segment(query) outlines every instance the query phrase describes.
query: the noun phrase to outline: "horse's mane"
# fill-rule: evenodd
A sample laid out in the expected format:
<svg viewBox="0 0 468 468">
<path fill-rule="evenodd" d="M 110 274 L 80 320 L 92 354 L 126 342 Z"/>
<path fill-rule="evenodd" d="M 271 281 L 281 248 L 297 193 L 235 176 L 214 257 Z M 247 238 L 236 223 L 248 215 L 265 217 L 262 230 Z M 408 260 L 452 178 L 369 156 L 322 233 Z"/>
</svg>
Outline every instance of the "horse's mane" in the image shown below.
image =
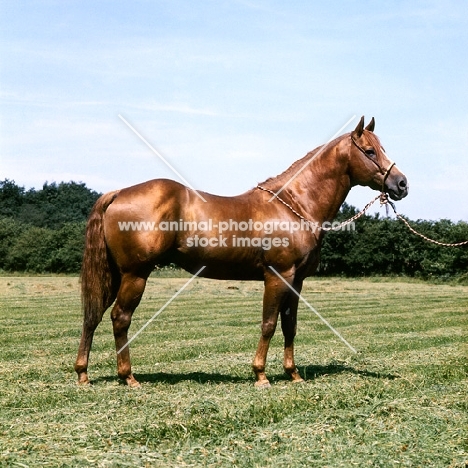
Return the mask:
<svg viewBox="0 0 468 468">
<path fill-rule="evenodd" d="M 374 147 L 376 152 L 378 153 L 381 149 L 382 148 L 381 145 L 379 138 L 373 132 L 365 131 L 365 135 L 368 140 L 370 145 Z"/>
<path fill-rule="evenodd" d="M 299 172 L 304 165 L 305 165 L 319 153 L 325 145 L 322 145 L 307 153 L 307 154 L 300 159 L 294 162 L 284 171 L 276 176 L 268 178 L 265 181 L 257 184 L 272 190 L 278 189 L 284 185 Z M 349 136 L 349 133 L 338 137 L 334 140 L 329 142 L 326 146 L 330 148 L 336 145 L 344 138 Z M 321 155 L 325 155 L 326 151 L 317 156 L 317 159 L 310 162 L 309 165 L 313 165 L 319 160 Z"/>
</svg>

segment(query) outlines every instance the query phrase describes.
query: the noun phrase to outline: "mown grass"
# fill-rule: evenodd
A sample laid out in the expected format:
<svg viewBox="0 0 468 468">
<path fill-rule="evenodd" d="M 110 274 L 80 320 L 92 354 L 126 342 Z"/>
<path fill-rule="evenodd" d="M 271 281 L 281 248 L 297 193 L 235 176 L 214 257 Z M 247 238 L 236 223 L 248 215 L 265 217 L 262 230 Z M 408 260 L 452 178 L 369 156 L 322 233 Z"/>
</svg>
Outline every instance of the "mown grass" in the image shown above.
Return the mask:
<svg viewBox="0 0 468 468">
<path fill-rule="evenodd" d="M 262 283 L 196 280 L 131 344 L 133 369 L 143 388 L 134 390 L 122 385 L 116 377 L 114 344 L 108 316 L 98 328 L 91 356 L 90 376 L 94 384 L 85 388 L 76 386 L 73 365 L 81 328 L 77 278 L 69 277 L 21 277 L 0 277 L 1 330 L 0 459 L 1 466 L 96 466 L 100 467 L 193 466 L 297 467 L 302 466 L 405 466 L 466 467 L 468 459 L 468 364 L 467 349 L 468 313 L 468 286 L 429 285 L 418 281 L 317 279 L 307 281 L 302 293 L 360 353 L 354 355 L 306 308 L 300 305 L 296 360 L 306 383 L 297 386 L 288 381 L 282 371 L 282 334 L 275 335 L 269 355 L 268 373 L 273 385 L 268 391 L 255 390 L 250 365 L 258 340 L 262 297 Z M 188 280 L 184 278 L 152 278 L 130 329 L 135 332 Z"/>
</svg>

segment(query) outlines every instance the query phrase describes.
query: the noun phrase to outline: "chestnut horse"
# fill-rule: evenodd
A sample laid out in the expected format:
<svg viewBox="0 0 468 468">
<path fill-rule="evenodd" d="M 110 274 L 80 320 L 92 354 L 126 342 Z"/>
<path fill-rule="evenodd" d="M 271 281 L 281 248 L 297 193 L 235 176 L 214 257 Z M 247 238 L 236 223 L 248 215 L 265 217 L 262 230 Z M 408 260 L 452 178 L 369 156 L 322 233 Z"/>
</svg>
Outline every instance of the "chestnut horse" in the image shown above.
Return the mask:
<svg viewBox="0 0 468 468">
<path fill-rule="evenodd" d="M 374 131 L 374 118 L 365 129 L 362 117 L 355 130 L 339 137 L 328 144 L 317 148 L 290 166 L 285 172 L 238 196 L 224 197 L 201 192 L 206 203 L 192 190 L 172 180 L 158 179 L 105 194 L 99 198 L 92 210 L 86 229 L 86 242 L 81 277 L 82 299 L 84 314 L 82 335 L 75 366 L 79 384 L 89 383 L 87 372 L 89 355 L 94 333 L 106 310 L 115 301 L 111 313 L 117 356 L 118 376 L 131 386 L 140 386 L 132 373 L 127 335 L 133 312 L 140 302 L 148 277 L 156 265 L 174 263 L 193 273 L 205 267 L 199 276 L 220 279 L 264 280 L 263 314 L 260 339 L 253 363 L 257 386 L 270 386 L 265 373 L 267 351 L 280 314 L 284 341 L 284 369 L 294 382 L 303 381 L 295 365 L 293 344 L 296 332 L 298 298 L 304 279 L 314 273 L 319 263 L 319 254 L 324 229 L 278 229 L 285 224 L 297 226 L 299 220 L 307 220 L 319 227 L 333 220 L 353 185 L 362 185 L 388 193 L 393 200 L 399 200 L 408 194 L 407 179 L 387 157 Z M 125 229 L 121 227 L 127 222 L 142 223 L 153 222 L 162 228 Z M 219 231 L 229 220 L 230 228 L 227 233 Z M 264 230 L 268 223 L 276 228 L 274 232 Z M 206 228 L 209 221 L 211 231 L 208 239 Z M 172 222 L 174 229 L 162 229 Z M 281 190 L 276 199 L 271 197 Z M 294 294 L 289 285 L 298 293 Z"/>
</svg>

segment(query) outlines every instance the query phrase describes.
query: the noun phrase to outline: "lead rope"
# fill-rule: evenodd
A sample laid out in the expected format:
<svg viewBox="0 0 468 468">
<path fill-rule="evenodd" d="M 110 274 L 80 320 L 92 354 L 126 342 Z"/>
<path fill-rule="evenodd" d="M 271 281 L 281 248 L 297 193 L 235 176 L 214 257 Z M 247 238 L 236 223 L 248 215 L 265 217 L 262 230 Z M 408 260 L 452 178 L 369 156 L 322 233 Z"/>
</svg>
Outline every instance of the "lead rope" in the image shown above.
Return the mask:
<svg viewBox="0 0 468 468">
<path fill-rule="evenodd" d="M 466 241 L 455 243 L 444 243 L 430 238 L 415 230 L 402 215 L 399 214 L 396 210 L 394 203 L 388 200 L 388 195 L 385 193 L 381 193 L 381 205 L 386 205 L 386 206 L 390 205 L 394 212 L 397 218 L 404 223 L 411 232 L 416 235 L 427 241 L 440 246 L 451 247 L 457 247 L 465 245 L 468 245 L 468 241 Z"/>
</svg>

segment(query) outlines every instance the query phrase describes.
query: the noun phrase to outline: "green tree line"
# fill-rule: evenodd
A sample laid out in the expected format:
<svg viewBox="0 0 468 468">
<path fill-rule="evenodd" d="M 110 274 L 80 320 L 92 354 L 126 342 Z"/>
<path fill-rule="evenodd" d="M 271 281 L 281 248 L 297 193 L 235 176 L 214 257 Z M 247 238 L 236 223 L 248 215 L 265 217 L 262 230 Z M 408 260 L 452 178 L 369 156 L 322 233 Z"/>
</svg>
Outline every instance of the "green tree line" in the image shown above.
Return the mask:
<svg viewBox="0 0 468 468">
<path fill-rule="evenodd" d="M 57 273 L 77 273 L 80 269 L 83 250 L 86 221 L 93 205 L 100 194 L 88 188 L 82 183 L 73 182 L 44 184 L 41 190 L 32 189 L 26 190 L 11 180 L 0 181 L 0 270 L 10 272 Z M 319 274 L 326 275 L 359 276 L 382 275 L 402 275 L 426 278 L 451 278 L 468 274 L 468 246 L 455 248 L 438 246 L 427 242 L 411 233 L 401 221 L 380 216 L 376 214 L 363 216 L 355 222 L 355 230 L 330 232 L 324 237 Z M 448 220 L 432 221 L 419 220 L 410 222 L 415 229 L 434 239 L 450 243 L 468 240 L 468 224 L 464 222 L 454 223 Z M 357 213 L 356 208 L 344 203 L 336 220 L 347 219 Z"/>
<path fill-rule="evenodd" d="M 83 250 L 86 221 L 93 205 L 100 194 L 88 188 L 82 183 L 45 183 L 41 190 L 32 189 L 28 190 L 15 184 L 15 182 L 7 179 L 0 181 L 0 270 L 13 272 L 56 273 L 75 273 L 80 271 Z"/>
</svg>

